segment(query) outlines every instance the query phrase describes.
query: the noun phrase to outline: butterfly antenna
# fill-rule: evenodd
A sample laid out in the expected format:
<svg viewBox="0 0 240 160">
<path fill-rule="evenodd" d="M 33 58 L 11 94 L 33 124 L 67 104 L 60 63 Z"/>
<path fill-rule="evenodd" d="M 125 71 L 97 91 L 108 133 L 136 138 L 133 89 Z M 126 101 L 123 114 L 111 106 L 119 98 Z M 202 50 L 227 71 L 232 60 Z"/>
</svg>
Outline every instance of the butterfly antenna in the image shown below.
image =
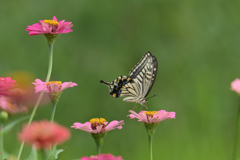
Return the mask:
<svg viewBox="0 0 240 160">
<path fill-rule="evenodd" d="M 100 83 L 102 83 L 109 86 L 111 85 L 109 83 L 102 80 L 100 80 Z"/>
<path fill-rule="evenodd" d="M 158 94 L 154 94 L 153 96 L 147 98 L 146 100 L 147 100 L 156 96 L 158 96 Z"/>
</svg>

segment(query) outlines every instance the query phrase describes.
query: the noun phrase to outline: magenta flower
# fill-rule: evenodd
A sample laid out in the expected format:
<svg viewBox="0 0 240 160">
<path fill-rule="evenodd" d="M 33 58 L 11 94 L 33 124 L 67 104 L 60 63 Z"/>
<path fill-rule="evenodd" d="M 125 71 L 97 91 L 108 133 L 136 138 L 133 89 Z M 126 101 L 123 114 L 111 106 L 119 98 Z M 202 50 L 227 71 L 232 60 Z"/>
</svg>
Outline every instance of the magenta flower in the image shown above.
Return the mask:
<svg viewBox="0 0 240 160">
<path fill-rule="evenodd" d="M 16 81 L 11 79 L 10 77 L 5 77 L 7 78 L 0 77 L 0 96 L 3 95 L 8 95 L 10 94 L 12 89 L 18 85 L 13 83 L 17 82 Z"/>
<path fill-rule="evenodd" d="M 132 110 L 128 111 L 133 114 L 127 115 L 131 118 L 129 119 L 137 118 L 139 122 L 140 121 L 141 121 L 145 123 L 157 123 L 164 120 L 169 119 L 175 118 L 175 112 L 168 112 L 164 110 L 154 111 L 141 111 L 138 113 L 137 113 Z"/>
<path fill-rule="evenodd" d="M 100 154 L 96 156 L 84 157 L 83 157 L 79 160 L 123 160 L 121 156 L 118 156 L 116 157 L 109 153 L 110 154 Z"/>
<path fill-rule="evenodd" d="M 84 124 L 77 122 L 73 124 L 74 125 L 70 127 L 72 128 L 79 129 L 87 132 L 95 134 L 107 132 L 116 128 L 121 129 L 122 129 L 122 128 L 121 124 L 122 125 L 124 124 L 123 120 L 119 121 L 113 120 L 115 121 L 111 121 L 108 125 L 108 122 L 103 118 L 94 118 L 89 121 L 90 122 L 85 122 Z"/>
<path fill-rule="evenodd" d="M 240 94 L 240 79 L 236 79 L 232 82 L 231 83 L 231 90 L 236 92 L 236 93 Z"/>
<path fill-rule="evenodd" d="M 58 22 L 57 18 L 54 16 L 52 20 L 40 20 L 40 23 L 36 23 L 32 25 L 29 25 L 26 29 L 26 31 L 29 31 L 29 35 L 49 34 L 61 34 L 65 33 L 72 32 L 71 26 L 72 28 L 72 22 L 65 22 L 65 20 L 62 20 Z"/>
</svg>

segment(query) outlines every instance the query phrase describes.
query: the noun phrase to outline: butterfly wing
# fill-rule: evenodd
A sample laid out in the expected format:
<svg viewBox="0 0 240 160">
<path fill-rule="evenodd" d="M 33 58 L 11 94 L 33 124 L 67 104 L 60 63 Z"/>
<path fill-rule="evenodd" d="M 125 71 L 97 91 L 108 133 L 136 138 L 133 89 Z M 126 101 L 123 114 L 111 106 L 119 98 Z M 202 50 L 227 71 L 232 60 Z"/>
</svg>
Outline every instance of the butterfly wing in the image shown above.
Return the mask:
<svg viewBox="0 0 240 160">
<path fill-rule="evenodd" d="M 146 52 L 139 62 L 135 65 L 131 71 L 130 70 L 129 76 L 137 85 L 138 83 L 138 88 L 141 90 L 138 92 L 142 93 L 140 95 L 144 98 L 148 95 L 154 83 L 156 78 L 157 70 L 158 65 L 156 57 L 151 54 L 150 52 Z"/>
</svg>

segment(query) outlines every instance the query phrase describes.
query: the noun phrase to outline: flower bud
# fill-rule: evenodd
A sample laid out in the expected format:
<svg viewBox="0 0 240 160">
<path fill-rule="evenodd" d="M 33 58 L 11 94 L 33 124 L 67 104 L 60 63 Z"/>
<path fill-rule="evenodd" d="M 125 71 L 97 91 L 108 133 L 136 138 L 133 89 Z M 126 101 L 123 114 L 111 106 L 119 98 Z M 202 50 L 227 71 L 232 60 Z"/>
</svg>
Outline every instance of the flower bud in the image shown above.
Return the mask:
<svg viewBox="0 0 240 160">
<path fill-rule="evenodd" d="M 8 120 L 8 113 L 5 111 L 1 111 L 0 114 L 0 122 L 2 122 L 2 123 Z"/>
</svg>

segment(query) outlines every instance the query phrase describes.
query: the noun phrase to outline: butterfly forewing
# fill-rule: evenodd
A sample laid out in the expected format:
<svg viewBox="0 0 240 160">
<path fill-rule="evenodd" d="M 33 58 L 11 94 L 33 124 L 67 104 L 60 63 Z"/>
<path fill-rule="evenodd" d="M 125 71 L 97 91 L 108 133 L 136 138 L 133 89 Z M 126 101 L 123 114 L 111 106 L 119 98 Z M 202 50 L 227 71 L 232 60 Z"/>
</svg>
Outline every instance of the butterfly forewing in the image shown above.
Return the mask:
<svg viewBox="0 0 240 160">
<path fill-rule="evenodd" d="M 155 81 L 156 76 L 157 72 L 157 65 L 158 67 L 157 61 L 155 56 L 154 56 L 149 52 L 148 52 L 144 54 L 144 55 L 138 63 L 133 68 L 130 72 L 129 75 L 130 78 L 138 84 L 140 89 L 141 89 L 142 96 L 146 97 L 150 91 Z"/>
</svg>

